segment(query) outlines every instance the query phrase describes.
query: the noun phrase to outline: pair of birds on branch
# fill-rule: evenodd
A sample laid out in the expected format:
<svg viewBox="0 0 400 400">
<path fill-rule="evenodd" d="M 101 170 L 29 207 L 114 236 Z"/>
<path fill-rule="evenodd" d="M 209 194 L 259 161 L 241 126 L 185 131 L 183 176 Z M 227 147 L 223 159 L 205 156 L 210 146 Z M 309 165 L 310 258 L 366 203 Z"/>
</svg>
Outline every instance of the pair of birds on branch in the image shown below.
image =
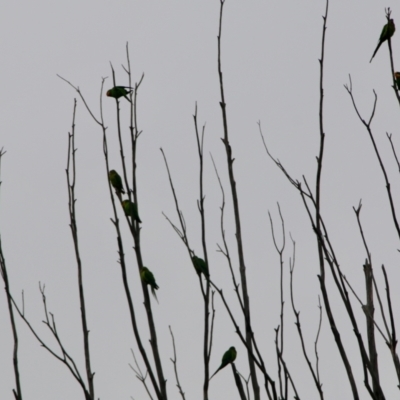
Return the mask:
<svg viewBox="0 0 400 400">
<path fill-rule="evenodd" d="M 142 267 L 140 270 L 140 277 L 143 282 L 151 287 L 152 293 L 158 303 L 158 301 L 155 290 L 160 289 L 156 282 L 153 273 L 146 267 Z M 192 258 L 193 266 L 194 264 L 195 269 L 199 276 L 203 274 L 207 279 L 209 276 L 207 264 L 204 260 L 194 255 Z M 235 359 L 233 358 L 232 362 Z M 227 364 L 223 365 L 226 366 Z M 222 369 L 223 367 L 219 368 Z"/>
<path fill-rule="evenodd" d="M 121 177 L 115 170 L 111 170 L 108 175 L 110 183 L 114 188 L 123 208 L 124 212 L 127 217 L 131 217 L 132 221 L 135 221 L 139 223 L 142 223 L 139 216 L 138 211 L 137 205 L 133 202 L 129 200 L 122 200 L 122 194 L 125 194 Z"/>
</svg>

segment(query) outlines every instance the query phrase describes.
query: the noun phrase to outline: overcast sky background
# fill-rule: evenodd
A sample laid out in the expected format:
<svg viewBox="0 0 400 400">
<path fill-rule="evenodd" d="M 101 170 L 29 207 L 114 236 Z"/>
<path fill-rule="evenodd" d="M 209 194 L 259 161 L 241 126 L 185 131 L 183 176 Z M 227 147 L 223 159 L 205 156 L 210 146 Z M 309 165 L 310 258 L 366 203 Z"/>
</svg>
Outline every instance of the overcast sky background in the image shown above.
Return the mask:
<svg viewBox="0 0 400 400">
<path fill-rule="evenodd" d="M 0 144 L 7 152 L 1 163 L 0 233 L 13 293 L 19 302 L 21 290 L 25 291 L 25 314 L 49 345 L 57 347 L 42 322 L 44 314 L 37 282 L 45 283 L 49 311 L 54 312 L 60 336 L 84 376 L 76 266 L 69 224 L 66 178 L 67 142 L 76 92 L 55 75 L 59 74 L 80 88 L 95 115 L 99 116 L 100 78 L 107 77 L 105 89 L 112 87 L 110 61 L 115 67 L 118 85 L 127 85 L 125 45 L 128 41 L 134 82 L 146 74 L 138 95 L 139 130 L 143 130 L 138 147 L 138 192 L 142 231 L 141 241 L 145 264 L 152 270 L 160 287 L 153 309 L 170 400 L 180 398 L 175 385 L 169 324 L 175 333 L 180 381 L 188 399 L 202 399 L 203 306 L 197 278 L 185 248 L 162 215 L 164 211 L 175 223 L 177 219 L 160 147 L 165 150 L 186 222 L 191 246 L 202 256 L 198 199 L 198 162 L 192 115 L 197 101 L 199 125 L 205 124 L 205 182 L 208 253 L 213 281 L 220 285 L 242 324 L 226 262 L 216 248 L 221 241 L 219 213 L 221 194 L 209 154 L 214 156 L 227 196 L 230 191 L 227 178 L 217 70 L 217 43 L 219 1 L 146 1 L 98 0 L 59 2 L 39 0 L 4 3 L 0 17 L 1 51 Z M 256 123 L 260 120 L 269 148 L 296 179 L 304 174 L 314 186 L 318 146 L 319 62 L 325 1 L 250 1 L 226 0 L 223 19 L 222 58 L 228 119 L 240 205 L 254 331 L 272 378 L 277 380 L 274 330 L 279 324 L 279 258 L 273 247 L 267 210 L 271 212 L 278 236 L 281 228 L 276 203 L 280 203 L 287 230 L 296 242 L 295 296 L 311 358 L 318 324 L 318 266 L 315 240 L 299 195 L 265 154 Z M 387 44 L 383 45 L 370 65 L 370 59 L 385 21 L 384 7 L 392 7 L 394 21 L 399 20 L 395 1 L 331 1 L 327 24 L 325 74 L 325 114 L 326 148 L 322 181 L 322 211 L 342 269 L 358 293 L 364 299 L 363 263 L 366 257 L 352 208 L 363 198 L 362 221 L 372 255 L 378 283 L 382 285 L 380 266 L 384 262 L 392 282 L 395 316 L 399 316 L 397 284 L 400 277 L 398 243 L 388 205 L 383 178 L 367 134 L 356 115 L 344 86 L 352 75 L 354 95 L 364 119 L 370 118 L 374 88 L 379 98 L 372 127 L 391 179 L 394 194 L 399 200 L 399 176 L 385 132 L 393 133 L 394 144 L 400 148 L 398 106 L 392 88 Z M 121 279 L 102 146 L 102 132 L 78 99 L 76 122 L 77 172 L 77 219 L 82 259 L 96 396 L 103 400 L 147 399 L 146 392 L 127 364 L 134 362 L 129 348 L 137 349 L 131 329 Z M 42 349 L 22 321 L 17 318 L 23 399 L 64 400 L 84 398 L 80 388 L 63 365 Z M 293 248 L 287 235 L 285 256 L 285 357 L 302 399 L 318 398 L 301 352 L 290 305 L 288 267 Z M 320 344 L 320 373 L 326 398 L 350 398 L 350 389 L 324 312 Z M 233 344 L 238 349 L 237 367 L 244 376 L 248 376 L 247 356 L 219 298 L 215 296 L 216 317 L 211 370 L 218 368 L 223 353 Z M 12 338 L 5 295 L 0 298 L 0 399 L 13 399 Z M 335 289 L 331 298 L 359 386 L 360 398 L 367 398 L 355 338 Z M 148 330 L 130 235 L 124 226 L 125 249 L 130 265 L 130 281 L 143 341 L 148 345 Z M 116 133 L 115 100 L 104 97 L 104 114 L 108 132 L 111 167 L 121 171 Z M 211 381 L 210 398 L 229 399 L 239 398 L 229 369 L 224 369 Z M 394 370 L 385 345 L 379 337 L 381 375 L 387 399 L 398 395 Z M 231 203 L 228 197 L 226 231 L 237 268 L 237 261 Z M 399 58 L 399 39 L 397 34 L 392 39 L 395 61 Z M 126 136 L 129 104 L 121 101 Z M 366 325 L 359 305 L 355 302 L 361 329 Z"/>
</svg>

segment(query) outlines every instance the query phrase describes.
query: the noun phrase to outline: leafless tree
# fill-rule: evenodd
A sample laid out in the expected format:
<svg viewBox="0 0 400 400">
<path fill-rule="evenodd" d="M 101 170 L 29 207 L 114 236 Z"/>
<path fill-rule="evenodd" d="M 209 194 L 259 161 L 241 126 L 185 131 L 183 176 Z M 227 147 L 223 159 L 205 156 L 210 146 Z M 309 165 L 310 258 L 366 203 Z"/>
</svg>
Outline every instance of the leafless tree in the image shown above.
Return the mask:
<svg viewBox="0 0 400 400">
<path fill-rule="evenodd" d="M 218 47 L 216 68 L 219 84 L 222 125 L 221 138 L 226 157 L 227 182 L 222 179 L 213 158 L 205 157 L 206 128 L 198 120 L 198 105 L 194 107 L 193 124 L 198 166 L 198 193 L 196 197 L 200 221 L 200 243 L 194 244 L 189 235 L 181 201 L 177 195 L 175 174 L 169 166 L 167 151 L 161 149 L 176 215 L 164 215 L 166 220 L 181 241 L 188 256 L 188 264 L 198 276 L 199 290 L 202 300 L 203 339 L 202 346 L 204 371 L 202 392 L 203 400 L 209 400 L 210 366 L 217 307 L 215 297 L 221 300 L 221 312 L 226 313 L 242 345 L 238 352 L 246 354 L 247 370 L 239 371 L 232 356 L 226 352 L 221 367 L 231 366 L 232 376 L 226 378 L 236 385 L 238 398 L 245 400 L 267 398 L 271 400 L 304 399 L 298 384 L 295 364 L 287 356 L 286 334 L 289 329 L 284 323 L 292 317 L 298 338 L 298 347 L 317 397 L 323 400 L 325 396 L 320 368 L 319 336 L 326 318 L 342 364 L 336 368 L 343 368 L 354 400 L 361 399 L 360 386 L 364 386 L 371 399 L 380 400 L 389 398 L 381 381 L 382 367 L 378 362 L 378 341 L 386 343 L 398 381 L 395 385 L 400 389 L 400 362 L 398 357 L 395 313 L 391 295 L 390 280 L 385 265 L 381 266 L 385 287 L 379 287 L 375 275 L 374 265 L 361 217 L 362 201 L 354 208 L 355 219 L 365 251 L 365 259 L 362 263 L 365 283 L 365 296 L 360 295 L 344 274 L 322 210 L 321 186 L 324 179 L 324 156 L 326 149 L 324 119 L 324 64 L 329 4 L 327 0 L 322 22 L 319 80 L 319 148 L 314 180 L 304 175 L 296 178 L 273 153 L 264 136 L 259 122 L 260 139 L 268 157 L 292 186 L 308 217 L 318 256 L 318 276 L 320 297 L 316 303 L 319 322 L 314 338 L 304 334 L 295 292 L 296 239 L 288 234 L 283 211 L 278 203 L 276 212 L 268 211 L 272 242 L 279 261 L 279 323 L 275 328 L 275 366 L 266 363 L 267 355 L 263 352 L 264 336 L 253 328 L 251 299 L 256 297 L 246 282 L 253 269 L 247 265 L 240 211 L 240 198 L 235 177 L 234 150 L 230 141 L 229 118 L 224 80 L 223 48 L 223 21 L 225 0 L 220 0 L 219 26 L 217 40 Z M 122 95 L 115 96 L 116 131 L 109 134 L 103 112 L 105 77 L 101 83 L 98 112 L 89 105 L 80 88 L 64 78 L 59 77 L 75 90 L 91 118 L 101 131 L 105 166 L 103 179 L 108 182 L 108 193 L 112 212 L 111 225 L 115 230 L 122 285 L 128 307 L 128 317 L 140 358 L 132 350 L 135 366 L 130 365 L 150 399 L 167 400 L 172 389 L 167 387 L 165 375 L 166 360 L 162 360 L 149 284 L 155 290 L 147 275 L 141 244 L 141 223 L 139 211 L 142 198 L 138 182 L 137 155 L 140 150 L 140 130 L 138 112 L 138 97 L 144 74 L 135 82 L 131 69 L 129 49 L 127 44 L 124 72 L 128 82 Z M 70 225 L 76 260 L 85 374 L 70 354 L 57 328 L 55 316 L 48 311 L 44 285 L 39 284 L 44 310 L 44 323 L 57 343 L 55 348 L 46 342 L 25 313 L 23 295 L 21 304 L 14 295 L 8 276 L 4 253 L 0 242 L 0 268 L 14 341 L 13 364 L 15 379 L 14 398 L 21 400 L 23 383 L 19 369 L 18 338 L 16 315 L 24 321 L 41 346 L 66 366 L 82 390 L 85 400 L 95 400 L 95 375 L 92 365 L 82 263 L 80 253 L 75 186 L 78 174 L 75 141 L 75 118 L 77 103 L 74 99 L 72 128 L 68 135 L 67 179 Z M 221 196 L 219 225 L 222 244 L 216 249 L 223 255 L 232 283 L 221 285 L 214 277 L 206 231 L 207 209 L 205 201 L 204 166 L 208 162 L 213 164 Z M 390 172 L 375 140 L 372 124 L 377 109 L 378 97 L 375 91 L 371 115 L 366 119 L 358 109 L 351 76 L 345 87 L 356 115 L 363 126 L 372 145 L 382 173 L 392 221 L 400 240 L 397 203 L 390 182 Z M 357 344 L 358 360 L 349 357 L 348 344 L 349 331 L 341 331 L 332 298 L 339 296 Z M 133 267 L 135 279 L 141 282 L 147 327 L 140 325 L 137 316 L 138 305 L 134 302 L 128 273 Z M 185 400 L 185 382 L 179 378 L 179 357 L 172 328 L 170 326 L 172 355 L 171 359 L 178 395 Z M 115 143 L 119 154 L 122 191 L 110 178 L 110 154 Z M 388 39 L 390 69 L 396 101 L 400 104 L 399 89 L 394 68 L 392 45 Z M 226 238 L 226 218 L 234 222 L 236 243 L 232 246 Z M 128 99 L 130 104 L 128 122 L 123 121 L 120 104 Z M 400 165 L 392 135 L 386 133 L 398 170 Z M 136 263 L 132 267 L 125 257 L 129 247 L 133 247 Z M 224 290 L 234 288 L 235 302 L 225 296 Z M 233 215 L 226 215 L 226 202 L 233 204 Z M 291 312 L 285 311 L 286 293 L 289 293 Z M 355 365 L 362 365 L 362 378 L 354 373 Z M 113 88 L 117 87 L 115 69 L 111 66 Z M 123 236 L 122 223 L 129 228 L 129 237 Z M 365 320 L 365 327 L 359 325 L 360 314 Z M 392 10 L 386 9 L 386 16 L 389 22 Z M 126 137 L 131 141 L 128 147 L 124 145 Z M 277 214 L 280 230 L 274 223 Z M 0 162 L 5 153 L 0 149 Z M 145 345 L 147 338 L 150 344 L 149 350 Z M 122 211 L 123 221 L 118 217 Z"/>
</svg>

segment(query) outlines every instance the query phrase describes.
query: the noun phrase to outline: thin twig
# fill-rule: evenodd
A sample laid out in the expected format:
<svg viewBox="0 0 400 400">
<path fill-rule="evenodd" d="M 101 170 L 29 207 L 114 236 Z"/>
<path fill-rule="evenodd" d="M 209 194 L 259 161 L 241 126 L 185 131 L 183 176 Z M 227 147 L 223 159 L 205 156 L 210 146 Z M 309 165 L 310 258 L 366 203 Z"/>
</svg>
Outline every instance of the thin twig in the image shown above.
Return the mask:
<svg viewBox="0 0 400 400">
<path fill-rule="evenodd" d="M 183 400 L 185 400 L 185 394 L 182 389 L 179 379 L 177 368 L 177 359 L 176 352 L 175 341 L 174 336 L 172 331 L 171 326 L 169 326 L 173 347 L 173 354 L 174 354 L 173 358 L 170 358 L 171 362 L 173 363 L 174 367 L 175 376 L 178 389 L 179 392 Z"/>
<path fill-rule="evenodd" d="M 273 241 L 275 248 L 279 256 L 280 276 L 280 325 L 276 328 L 276 332 L 280 332 L 280 341 L 277 335 L 276 342 L 276 349 L 278 357 L 277 361 L 278 363 L 278 373 L 280 385 L 281 398 L 287 398 L 287 380 L 285 377 L 285 386 L 283 390 L 281 363 L 280 361 L 283 355 L 284 349 L 284 307 L 283 284 L 283 254 L 285 247 L 285 229 L 284 220 L 281 211 L 279 203 L 278 204 L 278 209 L 281 221 L 282 227 L 282 245 L 279 247 L 276 240 L 274 229 L 273 221 L 270 212 L 268 211 Z"/>
<path fill-rule="evenodd" d="M 390 134 L 387 132 L 386 131 L 386 135 L 390 143 L 392 150 L 394 156 L 396 161 L 399 171 L 400 173 L 400 164 L 394 145 L 392 139 L 392 134 Z"/>
<path fill-rule="evenodd" d="M 242 312 L 244 312 L 244 307 L 242 299 L 239 290 L 239 284 L 236 279 L 235 273 L 234 272 L 231 258 L 228 245 L 226 239 L 224 224 L 225 197 L 225 192 L 214 160 L 211 154 L 211 157 L 216 175 L 218 180 L 222 195 L 220 211 L 221 210 L 220 226 L 222 239 L 223 241 L 224 248 L 223 250 L 219 244 L 217 244 L 218 250 L 220 252 L 226 257 L 230 271 L 235 292 L 237 296 Z"/>
<path fill-rule="evenodd" d="M 307 353 L 304 340 L 300 319 L 300 311 L 296 310 L 293 289 L 295 261 L 295 255 L 296 243 L 291 236 L 293 247 L 293 254 L 292 258 L 289 262 L 290 270 L 290 292 L 292 308 L 296 319 L 295 325 L 296 325 L 301 344 L 303 355 L 305 359 L 319 394 L 321 400 L 325 399 L 324 398 L 324 394 L 322 388 L 322 384 L 319 377 L 318 363 L 319 361 L 317 350 L 317 344 L 320 330 L 322 322 L 322 308 L 319 304 L 320 312 L 320 317 L 319 326 L 317 334 L 317 338 L 315 342 L 316 365 L 315 371 L 310 360 Z"/>
<path fill-rule="evenodd" d="M 392 217 L 399 238 L 400 240 L 400 228 L 397 217 L 393 199 L 391 191 L 391 187 L 386 170 L 381 157 L 377 146 L 372 132 L 371 125 L 375 113 L 377 102 L 377 95 L 375 91 L 373 91 L 374 95 L 374 103 L 370 118 L 368 123 L 364 120 L 358 110 L 354 97 L 352 87 L 351 76 L 349 84 L 344 86 L 349 95 L 353 104 L 353 106 L 359 119 L 362 123 L 367 131 L 375 152 L 377 158 L 385 181 L 386 189 L 391 211 Z"/>
<path fill-rule="evenodd" d="M 137 379 L 142 382 L 148 395 L 150 398 L 150 400 L 153 400 L 153 398 L 149 389 L 146 383 L 146 379 L 148 375 L 148 371 L 144 376 L 143 374 L 138 363 L 134 353 L 132 348 L 131 351 L 131 352 L 135 362 L 136 366 L 137 369 L 134 368 L 130 363 L 128 364 L 135 374 Z"/>
<path fill-rule="evenodd" d="M 23 312 L 16 303 L 13 298 L 11 298 L 13 305 L 22 319 L 28 327 L 32 333 L 41 345 L 44 348 L 58 360 L 62 362 L 69 370 L 70 372 L 81 387 L 84 393 L 86 400 L 91 400 L 90 394 L 86 387 L 85 383 L 81 377 L 80 373 L 75 363 L 66 350 L 62 343 L 57 331 L 55 323 L 54 317 L 51 313 L 50 316 L 52 317 L 50 322 L 49 316 L 49 312 L 47 311 L 47 307 L 45 293 L 45 287 L 39 284 L 39 289 L 42 295 L 42 299 L 45 315 L 45 321 L 42 322 L 49 328 L 58 345 L 61 353 L 61 355 L 59 355 L 46 344 L 40 337 L 36 331 L 28 320 Z"/>
</svg>

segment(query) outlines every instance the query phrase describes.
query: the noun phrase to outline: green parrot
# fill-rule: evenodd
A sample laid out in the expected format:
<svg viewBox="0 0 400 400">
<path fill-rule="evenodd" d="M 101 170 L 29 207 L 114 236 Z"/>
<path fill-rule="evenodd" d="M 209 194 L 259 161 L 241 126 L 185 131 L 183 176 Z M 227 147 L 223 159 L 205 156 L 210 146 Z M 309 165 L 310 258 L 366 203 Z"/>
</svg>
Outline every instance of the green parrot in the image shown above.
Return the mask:
<svg viewBox="0 0 400 400">
<path fill-rule="evenodd" d="M 234 362 L 236 358 L 237 354 L 236 348 L 232 346 L 225 352 L 222 358 L 222 361 L 220 366 L 210 378 L 209 380 L 211 380 L 218 372 L 229 364 Z"/>
<path fill-rule="evenodd" d="M 153 273 L 146 267 L 142 267 L 140 270 L 140 275 L 141 279 L 145 284 L 150 285 L 152 293 L 158 303 L 158 300 L 155 291 L 159 289 L 159 287 L 156 282 Z"/>
<path fill-rule="evenodd" d="M 395 26 L 394 21 L 393 19 L 389 19 L 388 23 L 383 27 L 379 40 L 378 44 L 371 58 L 370 62 L 371 64 L 372 60 L 376 54 L 383 42 L 387 40 L 392 37 L 395 32 Z"/>
<path fill-rule="evenodd" d="M 202 272 L 205 277 L 209 277 L 209 274 L 208 267 L 205 261 L 195 255 L 192 258 L 192 262 L 196 271 L 198 275 L 201 275 Z"/>
<path fill-rule="evenodd" d="M 108 97 L 112 97 L 116 99 L 118 99 L 123 96 L 124 97 L 130 102 L 132 101 L 126 96 L 132 92 L 132 87 L 122 86 L 116 86 L 107 91 L 106 94 Z M 126 89 L 130 89 L 131 90 L 126 90 Z"/>
<path fill-rule="evenodd" d="M 123 185 L 122 180 L 120 176 L 115 170 L 111 170 L 109 173 L 109 179 L 111 184 L 114 188 L 116 191 L 117 195 L 124 194 L 125 192 L 123 188 Z"/>
<path fill-rule="evenodd" d="M 396 89 L 400 91 L 400 72 L 395 72 L 394 75 L 395 80 L 396 84 Z"/>
<path fill-rule="evenodd" d="M 139 217 L 138 212 L 137 205 L 127 199 L 122 201 L 122 206 L 124 210 L 126 216 L 131 218 L 139 223 L 143 223 L 142 222 Z"/>
</svg>

